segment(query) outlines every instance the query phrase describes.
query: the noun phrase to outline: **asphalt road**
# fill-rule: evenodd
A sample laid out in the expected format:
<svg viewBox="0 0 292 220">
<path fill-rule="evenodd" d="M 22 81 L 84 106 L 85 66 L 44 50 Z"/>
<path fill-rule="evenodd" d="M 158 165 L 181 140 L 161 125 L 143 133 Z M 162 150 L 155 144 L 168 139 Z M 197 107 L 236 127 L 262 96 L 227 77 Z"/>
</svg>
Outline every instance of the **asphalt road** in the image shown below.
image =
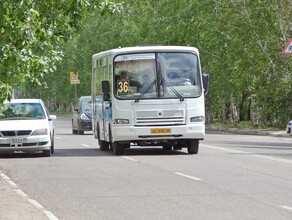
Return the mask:
<svg viewBox="0 0 292 220">
<path fill-rule="evenodd" d="M 292 139 L 288 137 L 279 137 L 216 133 L 207 134 L 205 140 L 201 142 L 199 155 L 188 155 L 186 150 L 178 151 L 165 151 L 156 147 L 146 149 L 137 147 L 126 150 L 124 156 L 116 156 L 109 152 L 102 152 L 98 150 L 96 141 L 90 132 L 80 135 L 72 135 L 70 122 L 69 118 L 59 118 L 55 122 L 56 131 L 55 144 L 55 154 L 48 159 L 34 154 L 6 155 L 0 157 L 0 220 L 13 219 L 58 219 L 63 220 L 120 219 L 160 219 L 174 220 L 181 219 L 214 219 L 218 220 L 233 219 L 283 219 L 292 220 Z"/>
</svg>

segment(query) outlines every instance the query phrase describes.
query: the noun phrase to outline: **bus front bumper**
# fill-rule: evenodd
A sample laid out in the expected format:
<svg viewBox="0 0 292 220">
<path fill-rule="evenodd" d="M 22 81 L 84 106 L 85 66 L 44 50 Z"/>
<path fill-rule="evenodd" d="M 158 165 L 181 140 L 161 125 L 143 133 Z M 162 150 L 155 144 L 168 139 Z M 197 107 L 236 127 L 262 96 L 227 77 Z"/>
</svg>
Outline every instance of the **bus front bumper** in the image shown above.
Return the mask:
<svg viewBox="0 0 292 220">
<path fill-rule="evenodd" d="M 123 126 L 117 126 L 113 127 L 114 136 L 112 141 L 128 141 L 149 140 L 165 140 L 170 139 L 168 140 L 179 139 L 196 139 L 203 140 L 205 136 L 205 124 L 201 123 L 194 124 L 185 126 L 165 126 L 145 127 Z"/>
</svg>

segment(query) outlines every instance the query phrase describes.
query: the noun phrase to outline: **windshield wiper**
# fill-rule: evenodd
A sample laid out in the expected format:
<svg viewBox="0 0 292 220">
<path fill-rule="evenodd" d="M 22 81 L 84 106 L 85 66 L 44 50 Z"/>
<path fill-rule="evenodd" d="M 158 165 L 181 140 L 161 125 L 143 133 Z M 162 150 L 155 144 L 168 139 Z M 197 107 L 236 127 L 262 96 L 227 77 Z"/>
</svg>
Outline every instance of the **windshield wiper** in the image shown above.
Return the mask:
<svg viewBox="0 0 292 220">
<path fill-rule="evenodd" d="M 176 90 L 175 89 L 173 86 L 162 77 L 161 79 L 165 84 L 165 85 L 171 89 L 180 100 L 180 101 L 184 101 L 184 99 L 178 91 Z"/>
<path fill-rule="evenodd" d="M 135 100 L 135 102 L 139 102 L 139 101 L 144 95 L 150 91 L 155 84 L 156 84 L 157 80 L 154 80 L 147 88 L 145 91 L 141 93 L 142 94 L 138 96 Z"/>
</svg>

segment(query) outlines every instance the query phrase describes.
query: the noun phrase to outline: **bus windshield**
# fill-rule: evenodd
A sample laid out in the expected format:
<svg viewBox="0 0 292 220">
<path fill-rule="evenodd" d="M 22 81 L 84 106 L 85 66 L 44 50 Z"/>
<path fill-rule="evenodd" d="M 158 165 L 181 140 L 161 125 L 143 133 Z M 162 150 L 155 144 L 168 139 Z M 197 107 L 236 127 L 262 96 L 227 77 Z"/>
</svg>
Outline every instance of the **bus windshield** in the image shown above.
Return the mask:
<svg viewBox="0 0 292 220">
<path fill-rule="evenodd" d="M 142 99 L 165 98 L 179 98 L 182 100 L 183 98 L 196 97 L 200 96 L 202 92 L 200 76 L 200 69 L 197 56 L 191 53 L 167 52 L 163 52 L 161 53 L 151 53 L 125 54 L 116 56 L 114 60 L 114 93 L 117 98 L 122 99 Z"/>
</svg>

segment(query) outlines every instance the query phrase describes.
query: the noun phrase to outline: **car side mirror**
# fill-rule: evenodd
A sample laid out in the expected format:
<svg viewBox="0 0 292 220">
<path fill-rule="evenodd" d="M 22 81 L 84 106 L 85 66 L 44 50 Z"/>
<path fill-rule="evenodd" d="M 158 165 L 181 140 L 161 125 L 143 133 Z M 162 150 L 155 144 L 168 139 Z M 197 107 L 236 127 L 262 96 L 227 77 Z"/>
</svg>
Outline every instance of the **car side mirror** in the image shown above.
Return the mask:
<svg viewBox="0 0 292 220">
<path fill-rule="evenodd" d="M 49 121 L 57 119 L 56 115 L 49 115 Z"/>
</svg>

